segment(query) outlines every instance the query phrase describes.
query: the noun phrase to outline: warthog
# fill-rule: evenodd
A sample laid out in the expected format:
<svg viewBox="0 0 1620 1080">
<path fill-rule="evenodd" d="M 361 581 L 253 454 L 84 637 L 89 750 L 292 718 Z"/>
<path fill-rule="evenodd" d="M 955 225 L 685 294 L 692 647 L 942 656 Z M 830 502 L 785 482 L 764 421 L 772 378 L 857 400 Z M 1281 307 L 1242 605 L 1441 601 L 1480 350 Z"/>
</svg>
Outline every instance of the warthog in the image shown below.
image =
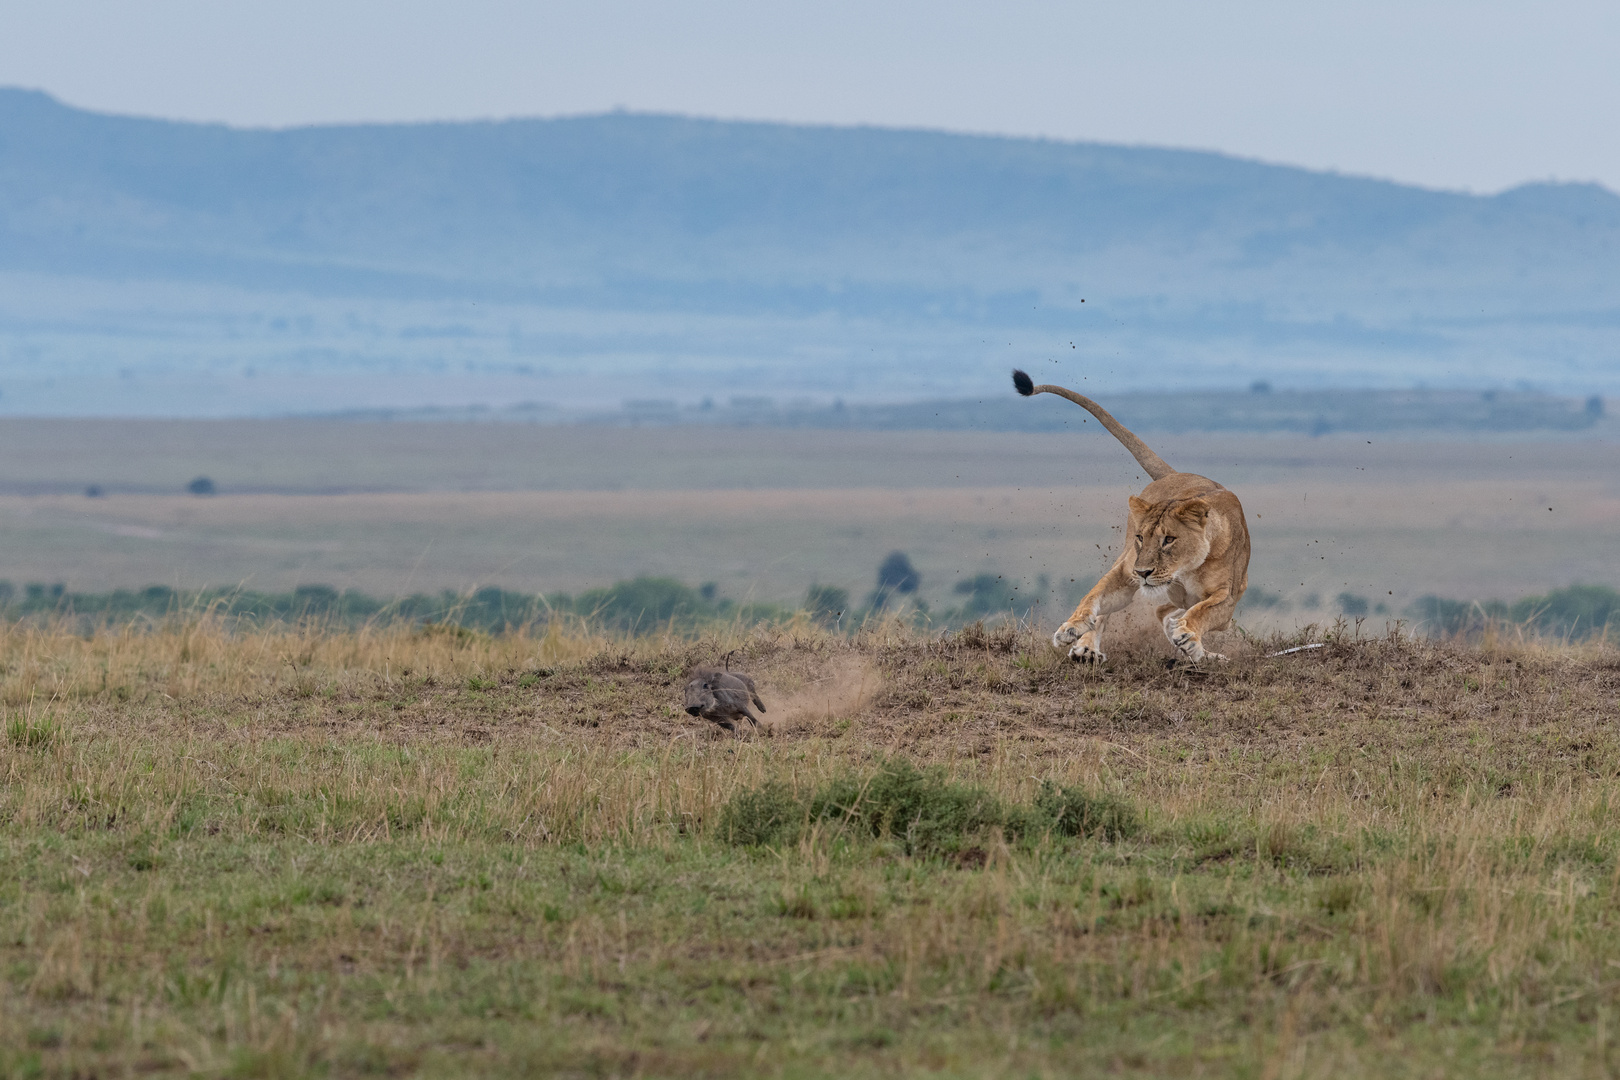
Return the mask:
<svg viewBox="0 0 1620 1080">
<path fill-rule="evenodd" d="M 749 710 L 750 701 L 762 713 L 767 711 L 752 678 L 744 673 L 705 667 L 692 670 L 684 689 L 685 711 L 692 716 L 700 716 L 716 723 L 729 731 L 736 731 L 735 722 L 745 717 L 756 728 L 760 720 Z"/>
</svg>

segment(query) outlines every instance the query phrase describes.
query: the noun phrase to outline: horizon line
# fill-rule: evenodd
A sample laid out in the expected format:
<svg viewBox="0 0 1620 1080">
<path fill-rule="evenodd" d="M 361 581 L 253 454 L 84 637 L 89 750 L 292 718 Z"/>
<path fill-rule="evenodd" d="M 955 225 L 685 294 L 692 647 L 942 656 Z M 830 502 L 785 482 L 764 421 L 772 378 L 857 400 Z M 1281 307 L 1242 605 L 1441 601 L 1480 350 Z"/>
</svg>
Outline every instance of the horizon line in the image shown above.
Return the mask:
<svg viewBox="0 0 1620 1080">
<path fill-rule="evenodd" d="M 432 127 L 543 123 L 622 118 L 667 120 L 724 125 L 771 127 L 850 132 L 868 131 L 1080 147 L 1092 147 L 1214 157 L 1269 168 L 1286 169 L 1315 175 L 1384 184 L 1427 192 L 1488 199 L 1528 187 L 1595 187 L 1620 199 L 1620 193 L 1598 180 L 1551 177 L 1526 180 L 1492 191 L 1434 185 L 1375 174 L 1275 160 L 1223 149 L 1147 142 L 1125 142 L 1024 133 L 865 121 L 857 122 L 790 120 L 735 115 L 730 116 L 614 106 L 600 111 L 454 116 L 400 120 L 373 119 L 257 124 L 123 112 L 75 104 L 45 88 L 1 83 L 0 92 L 40 96 L 59 108 L 104 118 L 225 129 L 232 132 L 271 134 L 368 128 Z"/>
</svg>

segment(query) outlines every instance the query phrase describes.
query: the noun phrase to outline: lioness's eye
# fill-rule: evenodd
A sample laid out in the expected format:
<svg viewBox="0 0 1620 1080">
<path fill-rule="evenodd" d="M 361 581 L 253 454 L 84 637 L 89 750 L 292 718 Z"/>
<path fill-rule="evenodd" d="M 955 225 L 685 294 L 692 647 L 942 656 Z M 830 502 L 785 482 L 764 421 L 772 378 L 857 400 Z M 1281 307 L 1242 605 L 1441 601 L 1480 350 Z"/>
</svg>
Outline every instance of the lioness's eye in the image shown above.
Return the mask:
<svg viewBox="0 0 1620 1080">
<path fill-rule="evenodd" d="M 1165 536 L 1163 539 L 1163 545 L 1166 546 L 1170 545 L 1176 538 L 1172 536 Z"/>
</svg>

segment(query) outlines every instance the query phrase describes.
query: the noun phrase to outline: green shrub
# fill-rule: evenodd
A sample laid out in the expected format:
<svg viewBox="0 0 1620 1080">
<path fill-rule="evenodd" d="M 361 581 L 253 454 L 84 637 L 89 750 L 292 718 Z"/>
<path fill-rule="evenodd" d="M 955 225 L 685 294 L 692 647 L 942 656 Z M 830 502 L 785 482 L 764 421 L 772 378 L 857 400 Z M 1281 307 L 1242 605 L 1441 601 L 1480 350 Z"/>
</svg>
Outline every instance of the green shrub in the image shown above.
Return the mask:
<svg viewBox="0 0 1620 1080">
<path fill-rule="evenodd" d="M 1475 602 L 1458 601 L 1433 595 L 1427 595 L 1420 598 L 1407 608 L 1406 614 L 1420 628 L 1430 634 L 1443 637 L 1479 634 L 1489 624 L 1502 620 L 1507 616 L 1507 607 L 1499 601 Z"/>
<path fill-rule="evenodd" d="M 1018 598 L 1012 583 L 999 574 L 981 573 L 970 578 L 959 581 L 953 586 L 953 592 L 968 598 L 962 609 L 963 615 L 969 618 L 980 617 L 1010 610 L 1017 606 Z"/>
<path fill-rule="evenodd" d="M 1544 595 L 1523 598 L 1512 605 L 1509 616 L 1515 622 L 1532 624 L 1540 631 L 1557 637 L 1579 640 L 1598 635 L 1608 636 L 1615 622 L 1620 622 L 1620 591 L 1604 586 L 1573 585 Z"/>
<path fill-rule="evenodd" d="M 824 783 L 805 800 L 780 780 L 737 793 L 722 809 L 719 828 L 722 839 L 749 847 L 791 841 L 808 822 L 842 823 L 854 835 L 899 840 L 909 855 L 957 851 L 992 827 L 1001 828 L 1011 837 L 1051 835 L 1081 837 L 1114 841 L 1133 835 L 1140 827 L 1134 808 L 1119 800 L 1045 782 L 1032 805 L 1007 805 L 981 786 L 949 782 L 940 768 L 920 769 L 905 759 L 888 759 L 871 777 L 843 776 Z"/>
<path fill-rule="evenodd" d="M 1244 595 L 1242 599 L 1243 608 L 1264 610 L 1286 607 L 1286 599 L 1281 594 L 1272 592 L 1260 586 L 1251 586 Z"/>
<path fill-rule="evenodd" d="M 260 593 L 238 588 L 180 592 L 165 586 L 100 593 L 67 592 L 64 585 L 27 584 L 21 591 L 0 579 L 0 619 L 74 619 L 87 633 L 101 623 L 204 614 L 251 623 L 295 623 L 306 620 L 353 625 L 379 620 L 401 620 L 421 626 L 457 627 L 490 634 L 545 623 L 562 616 L 578 616 L 610 630 L 629 632 L 660 631 L 671 623 L 684 633 L 721 619 L 751 622 L 787 619 L 793 612 L 771 604 L 739 604 L 720 595 L 713 582 L 696 589 L 671 579 L 642 577 L 585 593 L 576 599 L 565 594 L 535 595 L 487 587 L 468 593 L 411 594 L 390 600 L 314 583 L 281 593 Z M 846 610 L 847 594 L 835 589 L 813 593 L 820 603 L 837 603 L 830 613 Z"/>
<path fill-rule="evenodd" d="M 889 835 L 901 841 L 909 854 L 957 848 L 962 839 L 1006 820 L 999 799 L 980 787 L 947 782 L 940 769 L 920 770 L 910 762 L 892 758 L 864 783 L 848 778 L 831 782 L 816 793 L 809 806 L 812 820 L 846 820 L 858 829 L 875 837 Z"/>
<path fill-rule="evenodd" d="M 576 603 L 576 610 L 607 626 L 624 630 L 651 630 L 672 620 L 689 619 L 705 611 L 709 606 L 698 591 L 675 580 L 666 578 L 642 577 L 582 594 Z"/>
<path fill-rule="evenodd" d="M 1044 780 L 1034 802 L 1036 821 L 1059 835 L 1097 837 L 1113 842 L 1131 836 L 1139 830 L 1140 823 L 1134 809 L 1128 803 L 1106 796 L 1092 796 L 1078 788 L 1057 785 Z"/>
<path fill-rule="evenodd" d="M 1476 636 L 1492 625 L 1516 626 L 1553 637 L 1578 641 L 1594 637 L 1613 637 L 1620 625 L 1620 592 L 1608 586 L 1574 585 L 1545 594 L 1525 597 L 1509 605 L 1499 600 L 1475 602 L 1458 601 L 1431 595 L 1422 597 L 1407 609 L 1407 615 L 1428 632 L 1440 636 Z"/>
<path fill-rule="evenodd" d="M 1371 605 L 1365 597 L 1346 591 L 1338 594 L 1335 601 L 1341 613 L 1349 617 L 1364 617 L 1369 613 Z"/>
<path fill-rule="evenodd" d="M 744 846 L 758 846 L 791 840 L 804 819 L 804 808 L 791 787 L 779 781 L 770 781 L 757 789 L 741 791 L 732 797 L 722 809 L 719 824 L 720 835 L 729 842 Z"/>
</svg>

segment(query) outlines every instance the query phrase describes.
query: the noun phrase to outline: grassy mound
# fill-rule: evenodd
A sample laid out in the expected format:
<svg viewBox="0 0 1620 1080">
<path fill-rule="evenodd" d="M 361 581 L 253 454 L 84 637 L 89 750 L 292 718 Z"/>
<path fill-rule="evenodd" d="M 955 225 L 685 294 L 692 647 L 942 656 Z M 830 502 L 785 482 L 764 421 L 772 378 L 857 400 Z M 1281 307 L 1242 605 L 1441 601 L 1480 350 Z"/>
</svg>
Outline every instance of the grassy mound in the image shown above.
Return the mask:
<svg viewBox="0 0 1620 1080">
<path fill-rule="evenodd" d="M 804 796 L 778 780 L 736 793 L 721 810 L 719 834 L 733 844 L 757 846 L 795 842 L 815 825 L 832 825 L 841 834 L 894 839 L 908 856 L 959 851 L 965 844 L 982 841 L 992 829 L 1014 839 L 1049 834 L 1060 836 L 1095 836 L 1111 841 L 1130 836 L 1140 827 L 1137 813 L 1123 801 L 1044 781 L 1032 803 L 1011 805 L 983 786 L 949 781 L 941 768 L 923 770 L 905 759 L 891 758 L 870 776 L 845 775 L 829 781 Z"/>
</svg>

